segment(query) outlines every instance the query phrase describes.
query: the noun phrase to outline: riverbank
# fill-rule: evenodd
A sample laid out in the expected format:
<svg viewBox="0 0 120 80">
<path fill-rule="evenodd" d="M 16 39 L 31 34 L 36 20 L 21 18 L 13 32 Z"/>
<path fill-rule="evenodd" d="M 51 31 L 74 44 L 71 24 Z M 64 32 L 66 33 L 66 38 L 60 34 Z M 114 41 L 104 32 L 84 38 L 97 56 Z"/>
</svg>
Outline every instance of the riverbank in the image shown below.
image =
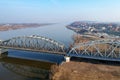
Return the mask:
<svg viewBox="0 0 120 80">
<path fill-rule="evenodd" d="M 116 65 L 115 67 L 115 65 L 101 64 L 96 64 L 88 62 L 83 62 L 77 61 L 79 62 L 73 61 L 72 61 L 68 63 L 64 63 L 63 65 L 57 66 L 53 66 L 51 70 L 52 74 L 52 80 L 119 80 L 120 78 L 120 67 Z"/>
<path fill-rule="evenodd" d="M 22 23 L 18 24 L 16 23 L 13 23 L 9 24 L 0 24 L 0 31 L 5 31 L 14 30 L 26 28 L 32 28 L 39 27 L 43 26 L 50 25 L 50 23 L 41 24 L 35 23 Z"/>
</svg>

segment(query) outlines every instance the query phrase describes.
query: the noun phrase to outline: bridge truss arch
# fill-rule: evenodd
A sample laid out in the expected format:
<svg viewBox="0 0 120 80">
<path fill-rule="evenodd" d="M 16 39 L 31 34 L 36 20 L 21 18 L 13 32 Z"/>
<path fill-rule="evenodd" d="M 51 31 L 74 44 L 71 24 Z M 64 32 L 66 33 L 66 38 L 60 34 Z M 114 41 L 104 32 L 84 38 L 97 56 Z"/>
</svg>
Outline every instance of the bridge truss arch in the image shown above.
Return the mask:
<svg viewBox="0 0 120 80">
<path fill-rule="evenodd" d="M 41 52 L 56 53 L 64 53 L 65 52 L 65 48 L 64 44 L 62 44 L 52 39 L 46 37 L 34 35 L 30 36 L 25 36 L 19 37 L 15 37 L 11 39 L 6 40 L 1 42 L 0 45 L 1 48 L 16 49 L 21 50 L 36 51 Z"/>
<path fill-rule="evenodd" d="M 116 61 L 120 61 L 120 40 L 107 39 L 105 40 L 101 40 L 91 41 L 83 43 L 79 43 L 79 44 L 73 46 L 73 48 L 71 48 L 71 49 L 67 55 L 70 56 L 75 57 L 88 58 L 102 60 Z"/>
</svg>

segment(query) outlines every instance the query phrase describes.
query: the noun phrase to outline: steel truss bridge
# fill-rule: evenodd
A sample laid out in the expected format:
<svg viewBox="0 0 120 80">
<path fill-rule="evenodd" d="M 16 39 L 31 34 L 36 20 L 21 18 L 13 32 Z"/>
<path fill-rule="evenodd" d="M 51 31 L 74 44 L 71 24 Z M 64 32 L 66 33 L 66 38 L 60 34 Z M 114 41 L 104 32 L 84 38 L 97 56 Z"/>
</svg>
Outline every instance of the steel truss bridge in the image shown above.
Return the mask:
<svg viewBox="0 0 120 80">
<path fill-rule="evenodd" d="M 65 54 L 65 48 L 64 44 L 62 44 L 52 39 L 46 37 L 33 35 L 34 36 L 29 36 L 15 37 L 14 38 L 3 41 L 0 41 L 0 48 L 11 49 L 21 50 L 32 51 L 45 52 L 50 53 L 54 53 Z"/>
<path fill-rule="evenodd" d="M 120 39 L 109 39 L 92 41 L 81 43 L 74 44 L 72 48 L 66 48 L 65 45 L 58 42 L 52 39 L 46 37 L 34 35 L 33 36 L 29 36 L 15 37 L 14 38 L 3 41 L 0 41 L 0 48 L 11 49 L 24 50 L 29 51 L 33 51 L 49 53 L 55 53 L 61 55 L 65 55 L 70 57 L 74 57 L 87 58 L 101 60 L 116 61 L 120 61 Z"/>
<path fill-rule="evenodd" d="M 79 43 L 79 44 L 73 46 L 73 47 L 69 52 L 67 55 L 72 57 L 76 57 L 87 58 L 101 60 L 116 61 L 120 61 L 120 40 L 107 39 L 105 40 L 101 40 L 91 41 L 83 43 Z"/>
</svg>

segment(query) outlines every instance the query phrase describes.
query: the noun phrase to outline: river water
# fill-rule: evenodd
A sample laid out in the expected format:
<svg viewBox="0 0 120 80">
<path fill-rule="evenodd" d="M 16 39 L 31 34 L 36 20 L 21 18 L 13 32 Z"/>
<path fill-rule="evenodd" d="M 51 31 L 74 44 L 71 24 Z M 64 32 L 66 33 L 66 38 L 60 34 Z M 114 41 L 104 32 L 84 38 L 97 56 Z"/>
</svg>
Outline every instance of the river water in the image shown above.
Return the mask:
<svg viewBox="0 0 120 80">
<path fill-rule="evenodd" d="M 63 60 L 64 59 L 63 56 L 57 55 L 48 54 L 36 52 L 21 51 L 17 50 L 9 50 L 8 53 L 7 57 L 1 58 L 0 61 L 0 80 L 49 80 L 50 68 L 52 65 L 56 64 L 60 64 Z M 15 30 L 5 31 L 1 31 L 0 34 L 0 40 L 4 40 L 9 39 L 13 37 L 23 36 L 38 35 L 47 37 L 55 40 L 61 43 L 65 44 L 66 48 L 67 47 L 73 42 L 72 39 L 73 34 L 75 34 L 74 32 L 64 27 L 70 23 L 61 23 L 59 24 L 49 25 L 41 27 L 29 28 Z"/>
</svg>

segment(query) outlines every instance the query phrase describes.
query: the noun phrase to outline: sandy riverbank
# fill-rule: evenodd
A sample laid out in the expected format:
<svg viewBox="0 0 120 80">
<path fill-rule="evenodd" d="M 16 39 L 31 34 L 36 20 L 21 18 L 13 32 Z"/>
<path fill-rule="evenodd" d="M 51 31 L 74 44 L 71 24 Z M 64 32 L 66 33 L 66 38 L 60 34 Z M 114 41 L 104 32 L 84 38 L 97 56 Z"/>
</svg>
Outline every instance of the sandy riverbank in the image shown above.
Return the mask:
<svg viewBox="0 0 120 80">
<path fill-rule="evenodd" d="M 116 65 L 118 66 L 113 65 L 103 64 L 97 64 L 86 62 L 80 62 L 72 61 L 68 63 L 64 63 L 63 65 L 57 66 L 53 66 L 52 69 L 52 80 L 120 80 L 120 66 Z"/>
<path fill-rule="evenodd" d="M 22 24 L 0 24 L 0 31 L 4 31 L 13 30 L 25 28 L 32 28 L 39 27 L 47 25 L 51 25 L 49 24 L 45 23 L 47 24 L 43 24 L 31 23 L 24 23 Z"/>
</svg>

